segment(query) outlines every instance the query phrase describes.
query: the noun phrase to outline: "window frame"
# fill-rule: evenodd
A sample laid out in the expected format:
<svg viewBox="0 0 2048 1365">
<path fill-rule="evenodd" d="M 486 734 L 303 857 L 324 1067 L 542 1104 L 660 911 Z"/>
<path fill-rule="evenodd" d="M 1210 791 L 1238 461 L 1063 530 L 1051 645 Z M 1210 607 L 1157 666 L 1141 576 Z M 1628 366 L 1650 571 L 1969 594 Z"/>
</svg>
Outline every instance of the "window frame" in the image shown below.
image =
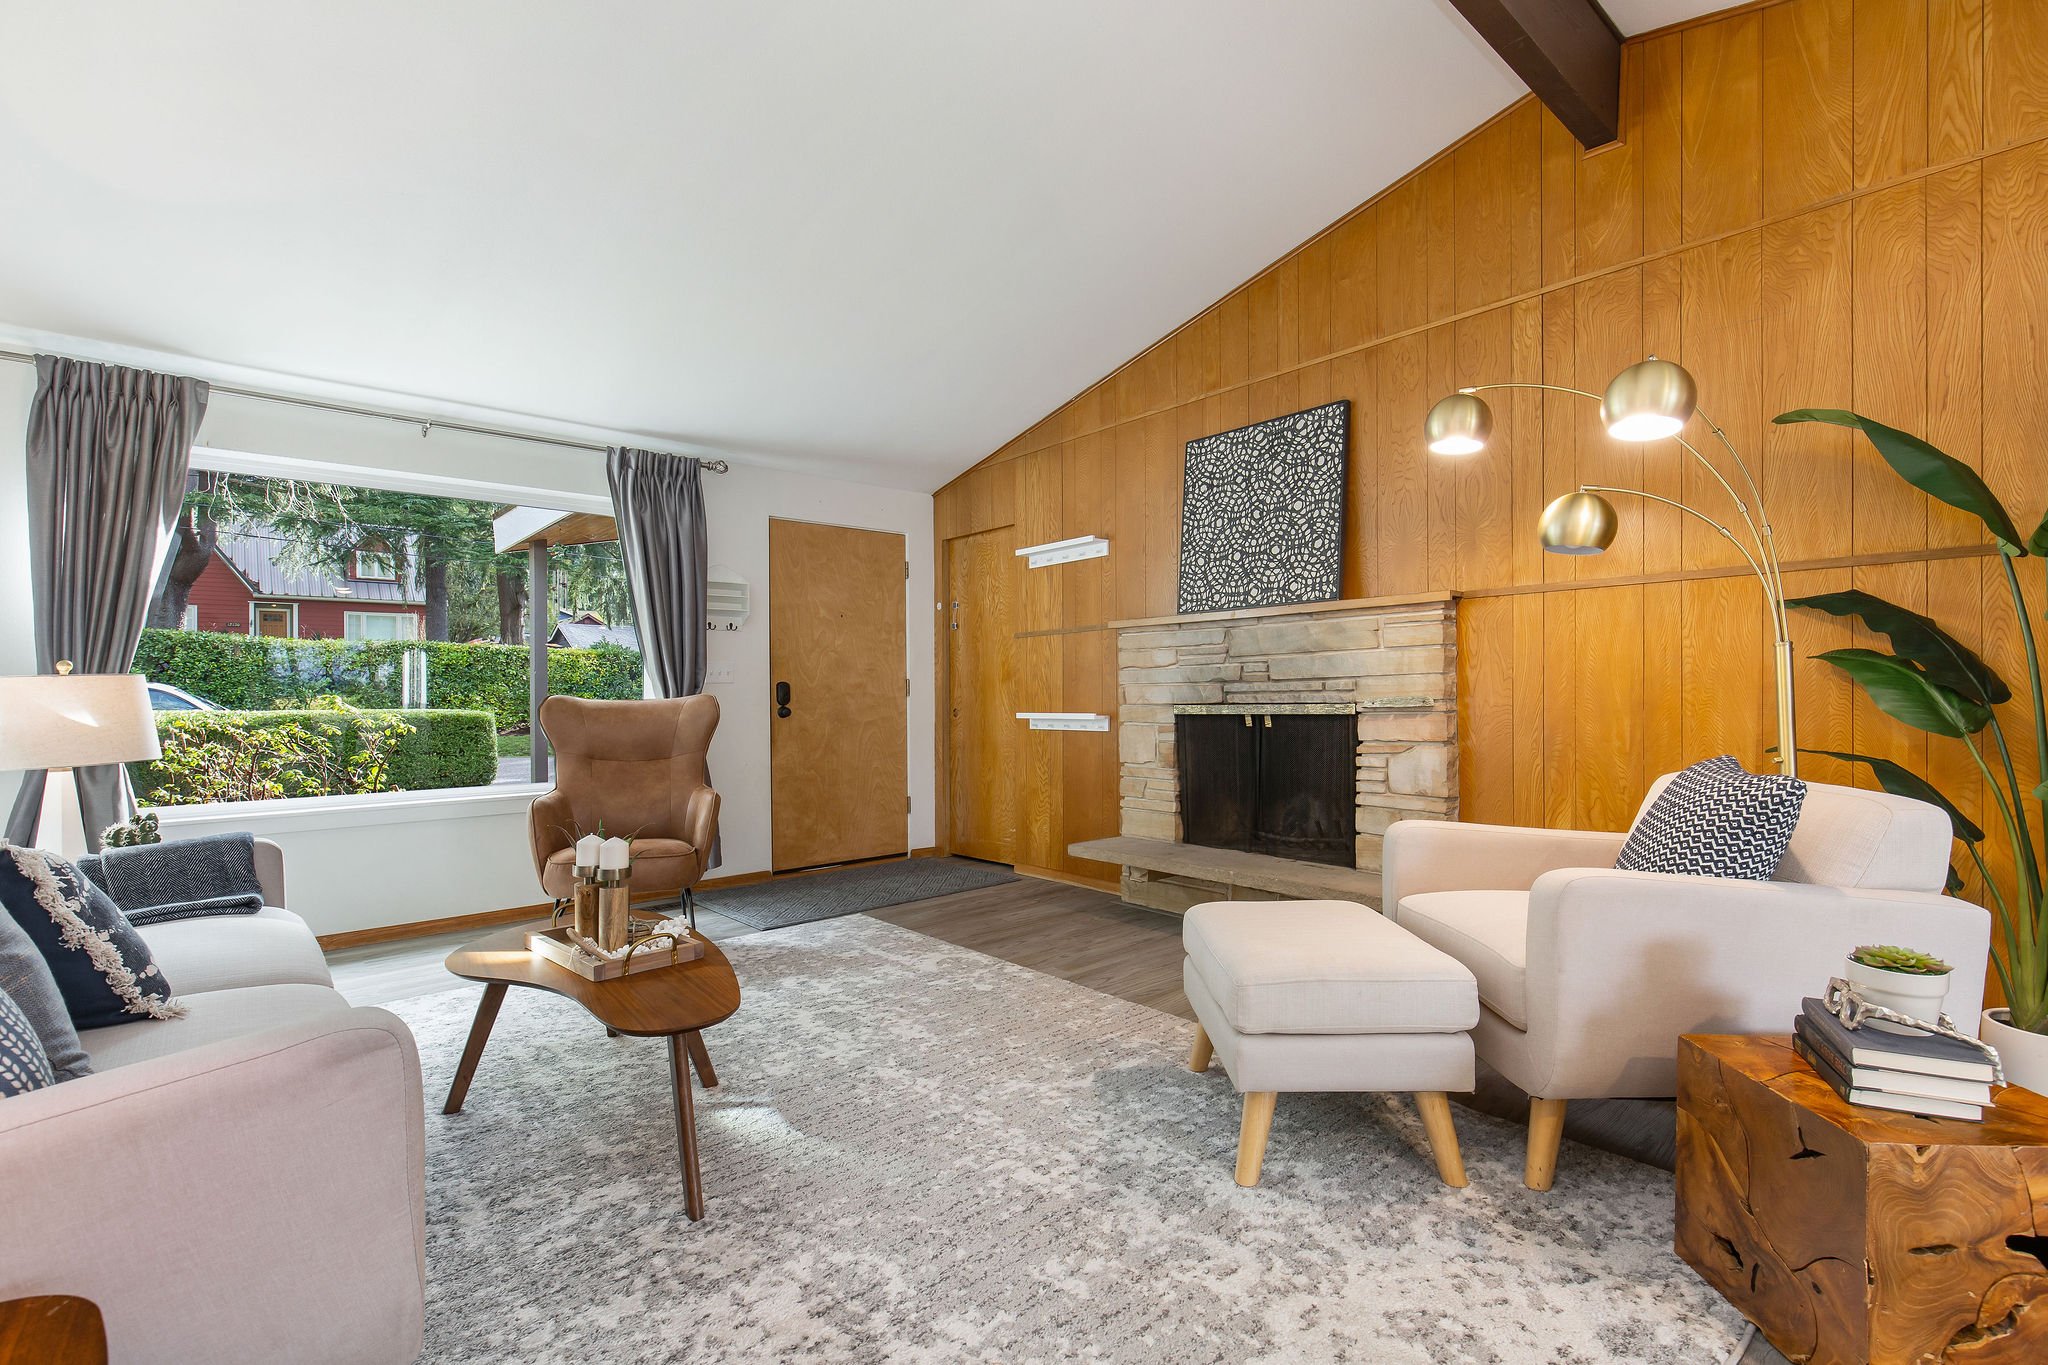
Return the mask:
<svg viewBox="0 0 2048 1365">
<path fill-rule="evenodd" d="M 216 827 L 241 827 L 258 818 L 266 831 L 384 825 L 394 820 L 465 818 L 523 810 L 548 785 L 523 781 L 417 791 L 300 797 L 251 802 L 152 807 L 166 827 L 201 833 Z M 612 500 L 605 495 L 380 467 L 200 446 L 190 450 L 191 470 L 332 483 L 557 511 L 615 516 Z M 266 606 L 292 606 L 294 635 L 298 627 L 297 604 L 267 599 Z M 248 629 L 254 636 L 256 599 L 251 599 Z"/>
</svg>

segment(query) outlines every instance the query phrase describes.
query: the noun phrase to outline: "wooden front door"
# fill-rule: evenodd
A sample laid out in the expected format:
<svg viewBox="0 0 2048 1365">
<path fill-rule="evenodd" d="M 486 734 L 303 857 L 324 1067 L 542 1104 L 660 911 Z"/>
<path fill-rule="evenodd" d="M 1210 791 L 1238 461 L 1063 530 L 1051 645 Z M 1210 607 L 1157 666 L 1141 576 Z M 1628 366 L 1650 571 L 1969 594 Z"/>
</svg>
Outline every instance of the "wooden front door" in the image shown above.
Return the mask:
<svg viewBox="0 0 2048 1365">
<path fill-rule="evenodd" d="M 770 714 L 772 802 L 772 865 L 778 871 L 908 853 L 909 849 L 907 746 L 906 603 L 906 543 L 904 535 L 797 521 L 770 519 Z"/>
<path fill-rule="evenodd" d="M 1005 527 L 946 540 L 946 649 L 948 690 L 946 716 L 950 852 L 1007 864 L 1015 862 L 1015 754 L 1017 722 L 1013 703 L 1011 589 L 1015 568 L 1013 528 Z"/>
<path fill-rule="evenodd" d="M 256 634 L 264 637 L 283 638 L 291 636 L 291 624 L 292 610 L 289 606 L 269 605 L 258 605 L 254 608 L 255 616 Z"/>
</svg>

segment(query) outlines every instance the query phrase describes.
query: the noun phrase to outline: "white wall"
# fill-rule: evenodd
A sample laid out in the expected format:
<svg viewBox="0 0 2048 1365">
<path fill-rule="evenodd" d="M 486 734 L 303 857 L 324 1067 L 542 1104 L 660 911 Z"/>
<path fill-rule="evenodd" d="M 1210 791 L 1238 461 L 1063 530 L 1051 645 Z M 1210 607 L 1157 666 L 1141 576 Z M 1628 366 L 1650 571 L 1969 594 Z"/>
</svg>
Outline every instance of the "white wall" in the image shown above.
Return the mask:
<svg viewBox="0 0 2048 1365">
<path fill-rule="evenodd" d="M 722 718 L 710 759 L 722 800 L 723 876 L 765 870 L 770 850 L 768 568 L 767 529 L 772 516 L 904 533 L 912 572 L 905 588 L 908 604 L 910 846 L 934 843 L 933 614 L 921 605 L 932 576 L 932 514 L 929 494 L 761 470 L 736 463 L 727 475 L 705 474 L 710 559 L 745 575 L 753 587 L 753 615 L 739 631 L 713 634 L 709 666 L 733 677 L 708 689 L 721 700 Z M 381 810 L 225 812 L 167 819 L 172 835 L 238 828 L 275 838 L 286 848 L 291 904 L 322 934 L 507 908 L 541 900 L 528 855 L 524 801 L 502 795 L 433 799 L 424 794 Z M 474 479 L 584 495 L 607 493 L 602 454 L 485 437 L 322 412 L 224 395 L 214 397 L 199 435 L 201 447 L 335 463 L 364 469 Z M 30 366 L 0 361 L 0 582 L 13 585 L 0 593 L 0 673 L 27 672 L 34 666 L 27 584 L 24 432 L 34 384 Z M 10 801 L 17 778 L 6 773 L 0 789 Z"/>
</svg>

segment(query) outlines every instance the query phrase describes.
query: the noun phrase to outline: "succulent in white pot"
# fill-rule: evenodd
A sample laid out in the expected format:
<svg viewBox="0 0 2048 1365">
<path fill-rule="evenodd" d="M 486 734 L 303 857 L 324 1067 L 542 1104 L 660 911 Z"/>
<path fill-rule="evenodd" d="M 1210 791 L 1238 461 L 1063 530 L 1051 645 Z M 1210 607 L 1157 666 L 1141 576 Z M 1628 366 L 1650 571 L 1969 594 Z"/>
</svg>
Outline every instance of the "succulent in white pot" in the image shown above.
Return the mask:
<svg viewBox="0 0 2048 1365">
<path fill-rule="evenodd" d="M 1890 945 L 1867 945 L 1856 948 L 1847 958 L 1845 977 L 1864 1001 L 1930 1023 L 1936 1022 L 1949 988 L 1951 969 L 1948 963 L 1923 952 Z M 1881 1020 L 1870 1019 L 1866 1026 L 1897 1033 L 1908 1033 L 1913 1030 Z"/>
</svg>

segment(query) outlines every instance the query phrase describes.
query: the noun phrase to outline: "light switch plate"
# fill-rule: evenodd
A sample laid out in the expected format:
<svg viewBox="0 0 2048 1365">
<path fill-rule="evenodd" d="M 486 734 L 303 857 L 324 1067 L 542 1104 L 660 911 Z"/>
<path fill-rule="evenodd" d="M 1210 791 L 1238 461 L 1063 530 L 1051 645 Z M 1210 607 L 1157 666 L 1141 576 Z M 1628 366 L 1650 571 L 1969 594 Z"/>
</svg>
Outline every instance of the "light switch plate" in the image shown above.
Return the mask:
<svg viewBox="0 0 2048 1365">
<path fill-rule="evenodd" d="M 734 678 L 733 669 L 728 666 L 708 668 L 706 675 L 706 684 L 730 684 Z"/>
</svg>

